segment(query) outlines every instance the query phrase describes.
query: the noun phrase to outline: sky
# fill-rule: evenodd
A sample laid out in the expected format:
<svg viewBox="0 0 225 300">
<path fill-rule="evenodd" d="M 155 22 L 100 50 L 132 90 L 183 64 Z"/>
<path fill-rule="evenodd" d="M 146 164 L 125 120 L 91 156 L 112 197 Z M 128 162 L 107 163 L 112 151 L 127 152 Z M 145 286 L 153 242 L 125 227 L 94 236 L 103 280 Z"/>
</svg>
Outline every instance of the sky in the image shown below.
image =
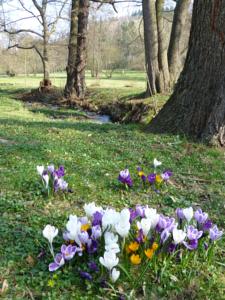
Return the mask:
<svg viewBox="0 0 225 300">
<path fill-rule="evenodd" d="M 23 10 L 17 0 L 7 0 L 3 7 L 5 12 L 5 16 L 7 16 L 9 21 L 15 21 L 22 18 L 23 20 L 12 24 L 17 28 L 30 29 L 37 30 L 41 31 L 40 25 L 37 20 L 29 18 L 27 19 L 31 15 Z M 124 3 L 116 4 L 117 13 L 113 10 L 111 6 L 105 5 L 101 8 L 103 16 L 107 9 L 107 16 L 119 17 L 131 15 L 134 11 L 136 11 L 142 7 L 137 5 L 137 3 L 134 3 Z M 36 9 L 33 5 L 31 0 L 23 0 L 23 1 L 29 9 L 36 14 L 38 13 Z M 165 0 L 165 8 L 169 9 L 175 6 L 175 2 L 172 0 Z M 69 24 L 64 21 L 59 24 L 58 28 L 67 30 L 69 28 Z M 48 14 L 54 16 L 56 10 L 57 12 L 57 7 L 52 7 Z M 69 3 L 66 7 L 67 15 L 68 16 Z M 68 4 L 70 1 L 68 0 Z"/>
</svg>

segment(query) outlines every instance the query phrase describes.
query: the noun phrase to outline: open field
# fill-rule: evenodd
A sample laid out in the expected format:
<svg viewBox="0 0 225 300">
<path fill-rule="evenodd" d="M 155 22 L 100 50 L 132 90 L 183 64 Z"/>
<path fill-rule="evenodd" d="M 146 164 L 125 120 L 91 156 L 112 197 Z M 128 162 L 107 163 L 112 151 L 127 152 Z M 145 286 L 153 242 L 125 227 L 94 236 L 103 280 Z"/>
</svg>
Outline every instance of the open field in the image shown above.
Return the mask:
<svg viewBox="0 0 225 300">
<path fill-rule="evenodd" d="M 37 110 L 11 98 L 15 89 L 24 87 L 24 77 L 0 78 L 0 239 L 0 284 L 6 279 L 9 285 L 8 291 L 1 297 L 5 299 L 49 299 L 54 300 L 63 299 L 99 299 L 69 271 L 59 271 L 55 286 L 51 287 L 48 282 L 53 276 L 47 271 L 51 256 L 47 254 L 41 259 L 37 258 L 42 249 L 47 247 L 42 235 L 43 226 L 49 223 L 63 226 L 69 214 L 81 212 L 84 203 L 94 201 L 102 205 L 113 205 L 118 208 L 143 203 L 160 209 L 161 212 L 169 213 L 176 207 L 200 206 L 209 212 L 210 216 L 220 227 L 225 228 L 225 208 L 224 204 L 225 194 L 225 170 L 224 151 L 193 143 L 182 137 L 153 135 L 145 132 L 142 125 L 100 124 L 78 118 L 79 112 L 69 110 L 69 118 L 60 117 L 60 110 L 56 119 L 50 117 L 55 113 L 49 106 L 43 111 Z M 199 264 L 198 269 L 193 269 L 190 264 L 185 272 L 175 265 L 172 273 L 175 277 L 169 279 L 167 286 L 147 283 L 148 299 L 203 299 L 220 300 L 224 299 L 224 260 L 225 256 L 224 249 L 225 241 L 224 236 L 217 249 L 215 263 L 209 267 Z M 140 189 L 138 183 L 131 191 L 120 190 L 117 180 L 118 172 L 127 166 L 134 175 L 137 165 L 149 167 L 155 157 L 162 161 L 165 168 L 171 169 L 174 174 L 172 182 L 160 195 Z M 36 166 L 50 163 L 65 165 L 67 180 L 74 193 L 47 198 L 40 193 Z M 137 80 L 137 73 L 123 79 L 102 80 L 100 84 L 101 88 L 121 88 L 122 94 L 142 92 L 145 86 L 143 73 Z M 26 88 L 37 87 L 41 78 L 27 78 Z M 66 78 L 57 77 L 52 83 L 60 87 Z M 93 88 L 98 81 L 88 78 L 88 85 Z M 124 85 L 133 85 L 129 89 Z"/>
<path fill-rule="evenodd" d="M 144 72 L 130 71 L 125 71 L 123 72 L 117 72 L 113 73 L 113 77 L 111 79 L 107 79 L 103 74 L 100 79 L 92 78 L 89 71 L 86 73 L 87 83 L 87 87 L 114 88 L 123 88 L 129 90 L 139 91 L 143 91 L 146 85 L 145 80 L 146 82 L 146 76 Z M 40 82 L 42 79 L 42 74 L 37 74 L 36 76 L 32 75 L 26 76 L 20 75 L 13 77 L 3 76 L 2 78 L 0 75 L 0 85 L 9 84 L 13 86 L 18 88 L 23 87 L 30 88 L 34 88 L 38 87 Z M 51 76 L 52 84 L 60 88 L 64 88 L 66 80 L 66 73 L 52 73 Z"/>
</svg>

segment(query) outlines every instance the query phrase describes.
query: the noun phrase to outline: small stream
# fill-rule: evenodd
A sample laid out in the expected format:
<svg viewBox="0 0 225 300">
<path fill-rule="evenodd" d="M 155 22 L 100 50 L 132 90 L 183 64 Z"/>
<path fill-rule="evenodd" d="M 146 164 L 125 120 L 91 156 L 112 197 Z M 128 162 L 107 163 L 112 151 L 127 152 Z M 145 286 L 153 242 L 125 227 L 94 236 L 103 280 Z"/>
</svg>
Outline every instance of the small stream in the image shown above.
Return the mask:
<svg viewBox="0 0 225 300">
<path fill-rule="evenodd" d="M 101 115 L 93 112 L 89 112 L 87 111 L 85 112 L 88 117 L 95 122 L 103 124 L 110 123 L 112 123 L 111 118 L 109 115 Z"/>
</svg>

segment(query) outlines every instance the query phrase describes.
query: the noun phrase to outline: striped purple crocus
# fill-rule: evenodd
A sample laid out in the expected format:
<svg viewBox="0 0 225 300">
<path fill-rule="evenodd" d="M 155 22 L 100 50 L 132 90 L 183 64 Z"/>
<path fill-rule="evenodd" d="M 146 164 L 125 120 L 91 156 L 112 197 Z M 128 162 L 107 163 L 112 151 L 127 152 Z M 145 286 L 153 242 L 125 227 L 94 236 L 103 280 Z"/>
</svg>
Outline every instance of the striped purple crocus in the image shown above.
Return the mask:
<svg viewBox="0 0 225 300">
<path fill-rule="evenodd" d="M 133 182 L 128 169 L 126 169 L 121 171 L 120 171 L 119 175 L 118 180 L 125 185 L 129 186 L 127 187 L 132 187 L 133 183 Z"/>
</svg>

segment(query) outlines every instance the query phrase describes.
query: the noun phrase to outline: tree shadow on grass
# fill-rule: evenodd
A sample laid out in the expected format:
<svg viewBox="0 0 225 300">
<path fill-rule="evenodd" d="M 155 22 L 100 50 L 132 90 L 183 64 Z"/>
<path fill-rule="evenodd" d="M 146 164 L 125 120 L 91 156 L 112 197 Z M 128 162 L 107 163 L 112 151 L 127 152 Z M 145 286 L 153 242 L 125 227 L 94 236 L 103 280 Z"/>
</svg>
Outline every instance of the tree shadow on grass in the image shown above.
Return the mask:
<svg viewBox="0 0 225 300">
<path fill-rule="evenodd" d="M 29 108 L 28 106 L 29 111 L 30 111 L 33 113 L 39 113 L 43 114 L 49 118 L 54 119 L 61 119 L 72 118 L 81 119 L 85 119 L 87 118 L 84 112 L 73 110 L 65 110 L 53 109 L 52 107 L 48 108 Z"/>
<path fill-rule="evenodd" d="M 73 129 L 77 131 L 85 132 L 85 131 L 89 132 L 91 131 L 99 133 L 103 133 L 113 131 L 127 132 L 132 130 L 133 129 L 141 131 L 143 131 L 143 130 L 142 126 L 136 124 L 124 125 L 122 126 L 118 124 L 114 123 L 109 123 L 103 124 L 92 122 L 70 122 L 72 121 L 64 122 L 60 121 L 58 122 L 28 121 L 24 121 L 18 120 L 11 118 L 7 118 L 3 119 L 0 119 L 0 122 L 6 125 L 17 127 L 15 126 L 23 126 L 31 128 L 39 128 L 41 131 L 41 128 L 46 128 L 69 129 Z"/>
</svg>

